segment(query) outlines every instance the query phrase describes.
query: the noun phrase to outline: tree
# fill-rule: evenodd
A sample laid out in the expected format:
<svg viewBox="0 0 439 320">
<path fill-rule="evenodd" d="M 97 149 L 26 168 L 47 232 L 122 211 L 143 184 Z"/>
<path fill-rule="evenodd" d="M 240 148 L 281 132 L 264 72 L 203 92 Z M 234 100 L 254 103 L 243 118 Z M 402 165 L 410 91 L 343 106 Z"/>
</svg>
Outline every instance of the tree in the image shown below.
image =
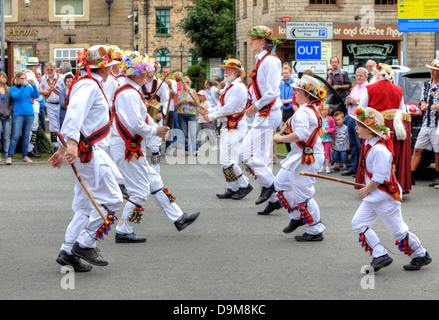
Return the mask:
<svg viewBox="0 0 439 320">
<path fill-rule="evenodd" d="M 234 0 L 193 0 L 194 7 L 188 9 L 187 16 L 181 20 L 178 26 L 186 35 L 190 40 L 194 47 L 190 50 L 193 55 L 202 59 L 215 58 L 219 57 L 224 59 L 234 54 L 234 11 L 233 13 Z"/>
</svg>

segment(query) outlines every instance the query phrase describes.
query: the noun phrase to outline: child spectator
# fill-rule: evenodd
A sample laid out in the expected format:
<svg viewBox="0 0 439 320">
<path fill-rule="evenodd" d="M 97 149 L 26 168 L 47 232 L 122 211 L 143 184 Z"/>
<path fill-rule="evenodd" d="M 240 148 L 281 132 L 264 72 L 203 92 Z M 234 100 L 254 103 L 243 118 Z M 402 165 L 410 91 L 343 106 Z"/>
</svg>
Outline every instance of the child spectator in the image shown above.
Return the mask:
<svg viewBox="0 0 439 320">
<path fill-rule="evenodd" d="M 330 105 L 324 104 L 321 112 L 322 120 L 322 130 L 323 134 L 321 138 L 324 147 L 325 155 L 325 161 L 318 173 L 326 172 L 327 173 L 331 173 L 330 165 L 331 159 L 331 152 L 334 133 L 336 130 L 336 125 L 335 121 L 333 117 L 329 116 L 330 110 Z"/>
<path fill-rule="evenodd" d="M 337 127 L 335 133 L 334 139 L 333 154 L 333 159 L 334 165 L 333 172 L 340 172 L 340 163 L 342 163 L 344 172 L 347 172 L 348 153 L 349 147 L 348 131 L 348 127 L 344 123 L 344 115 L 342 111 L 338 111 L 334 113 L 334 117 Z"/>
</svg>

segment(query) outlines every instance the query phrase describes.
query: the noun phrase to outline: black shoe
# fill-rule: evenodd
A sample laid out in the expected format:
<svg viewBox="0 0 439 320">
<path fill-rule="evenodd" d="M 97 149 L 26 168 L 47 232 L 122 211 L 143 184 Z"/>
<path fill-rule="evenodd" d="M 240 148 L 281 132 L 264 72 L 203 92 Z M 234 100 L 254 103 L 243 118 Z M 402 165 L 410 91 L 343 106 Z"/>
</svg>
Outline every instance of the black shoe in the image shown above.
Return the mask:
<svg viewBox="0 0 439 320">
<path fill-rule="evenodd" d="M 216 194 L 216 196 L 220 199 L 227 199 L 232 198 L 232 196 L 236 194 L 238 191 L 235 192 L 230 189 L 226 189 L 226 191 L 224 193 L 220 194 Z"/>
<path fill-rule="evenodd" d="M 275 191 L 274 184 L 273 184 L 269 187 L 262 187 L 260 195 L 258 199 L 256 200 L 255 204 L 258 205 L 268 200 Z"/>
<path fill-rule="evenodd" d="M 239 188 L 238 192 L 234 193 L 231 198 L 235 200 L 239 200 L 243 198 L 250 193 L 253 189 L 253 188 L 249 183 L 248 186 L 245 188 Z"/>
<path fill-rule="evenodd" d="M 403 266 L 404 270 L 411 271 L 415 271 L 419 270 L 422 266 L 427 265 L 430 263 L 431 263 L 432 259 L 429 255 L 427 251 L 424 257 L 421 257 L 413 258 L 409 264 Z"/>
<path fill-rule="evenodd" d="M 436 178 L 432 180 L 432 181 L 429 185 L 429 187 L 436 187 L 434 186 L 439 185 L 439 177 L 436 177 Z"/>
<path fill-rule="evenodd" d="M 115 240 L 116 243 L 140 243 L 145 242 L 148 240 L 144 237 L 135 237 L 137 236 L 133 233 L 129 234 L 116 233 Z"/>
<path fill-rule="evenodd" d="M 100 251 L 96 248 L 81 248 L 78 243 L 76 241 L 72 249 L 72 253 L 90 263 L 97 266 L 104 266 L 109 265 L 107 261 L 102 259 L 101 255 L 98 252 Z"/>
<path fill-rule="evenodd" d="M 294 220 L 296 219 L 291 219 L 289 225 L 283 229 L 283 232 L 286 233 L 290 233 L 297 229 L 299 227 L 304 225 L 305 223 L 302 219 Z"/>
<path fill-rule="evenodd" d="M 128 196 L 129 196 L 127 192 L 127 190 L 124 184 L 119 184 L 119 187 L 123 195 Z"/>
<path fill-rule="evenodd" d="M 260 215 L 268 215 L 272 212 L 281 208 L 282 208 L 282 206 L 279 201 L 275 201 L 277 202 L 268 202 L 268 203 L 264 209 L 264 210 L 258 212 L 257 214 Z"/>
<path fill-rule="evenodd" d="M 296 240 L 300 242 L 311 241 L 322 241 L 324 238 L 322 233 L 316 235 L 312 235 L 307 233 L 304 233 L 304 234 L 296 236 L 295 237 Z"/>
<path fill-rule="evenodd" d="M 65 250 L 61 250 L 56 260 L 57 263 L 63 266 L 71 266 L 73 267 L 75 272 L 87 272 L 91 270 L 92 266 L 90 265 L 81 263 L 80 259 L 75 255 L 68 254 Z"/>
<path fill-rule="evenodd" d="M 349 171 L 342 172 L 341 175 L 342 176 L 351 176 L 357 173 L 351 170 L 347 170 Z"/>
<path fill-rule="evenodd" d="M 174 224 L 179 232 L 180 231 L 181 231 L 194 222 L 198 217 L 200 213 L 201 212 L 196 212 L 196 213 L 189 215 L 185 213 L 183 215 L 179 221 L 174 222 Z"/>
<path fill-rule="evenodd" d="M 380 269 L 389 265 L 393 262 L 393 259 L 387 254 L 384 255 L 377 258 L 373 258 L 373 259 L 370 265 L 374 268 L 374 272 L 376 272 Z"/>
<path fill-rule="evenodd" d="M 38 152 L 33 150 L 29 152 L 28 151 L 28 156 L 30 157 L 37 158 L 41 158 L 41 154 Z"/>
</svg>

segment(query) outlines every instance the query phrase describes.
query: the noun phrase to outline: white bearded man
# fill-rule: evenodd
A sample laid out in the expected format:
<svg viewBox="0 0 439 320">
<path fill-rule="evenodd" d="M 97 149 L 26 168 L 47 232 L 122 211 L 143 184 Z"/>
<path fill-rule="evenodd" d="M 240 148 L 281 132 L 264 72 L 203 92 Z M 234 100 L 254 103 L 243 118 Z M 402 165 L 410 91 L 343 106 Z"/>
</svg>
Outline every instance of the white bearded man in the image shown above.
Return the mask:
<svg viewBox="0 0 439 320">
<path fill-rule="evenodd" d="M 157 137 L 164 140 L 169 127 L 155 125 L 148 113 L 140 91 L 146 80 L 146 75 L 154 69 L 153 60 L 147 55 L 135 51 L 125 53 L 121 67 L 126 76 L 124 83 L 117 90 L 114 99 L 113 115 L 114 115 L 111 145 L 111 154 L 122 174 L 128 195 L 121 219 L 116 228 L 116 243 L 134 243 L 145 242 L 146 238 L 136 236 L 133 231 L 135 223 L 139 223 L 142 217 L 143 206 L 151 192 L 157 205 L 163 210 L 169 221 L 173 223 L 179 232 L 195 221 L 199 214 L 186 215 L 175 202 L 175 198 L 163 185 L 160 175 L 148 163 L 145 157 L 147 140 Z"/>
<path fill-rule="evenodd" d="M 247 89 L 241 78 L 246 74 L 239 60 L 233 59 L 229 59 L 221 66 L 224 70 L 226 81 L 226 86 L 219 99 L 219 104 L 208 112 L 204 109 L 199 112 L 203 115 L 206 121 L 211 122 L 218 118 L 221 127 L 220 142 L 220 161 L 227 184 L 227 190 L 222 194 L 217 194 L 217 198 L 224 199 L 231 198 L 235 200 L 241 199 L 251 192 L 253 188 L 249 183 L 248 178 L 244 176 L 241 169 L 238 165 L 239 155 L 239 146 L 247 131 L 247 124 L 244 119 L 244 111 L 247 101 Z"/>
</svg>

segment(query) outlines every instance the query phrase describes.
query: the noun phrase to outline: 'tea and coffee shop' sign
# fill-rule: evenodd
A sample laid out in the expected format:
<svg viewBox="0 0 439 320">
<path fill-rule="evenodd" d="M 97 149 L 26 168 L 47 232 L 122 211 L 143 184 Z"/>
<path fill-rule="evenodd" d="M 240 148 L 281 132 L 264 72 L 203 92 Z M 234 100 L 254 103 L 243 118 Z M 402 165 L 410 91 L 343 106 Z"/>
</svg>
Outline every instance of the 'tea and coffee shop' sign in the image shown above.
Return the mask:
<svg viewBox="0 0 439 320">
<path fill-rule="evenodd" d="M 368 26 L 345 24 L 333 24 L 332 35 L 332 40 L 399 40 L 403 40 L 403 33 L 398 31 L 398 25 L 380 25 Z M 278 23 L 270 26 L 273 31 L 273 36 L 279 39 L 287 39 L 286 32 L 286 23 Z"/>
</svg>

